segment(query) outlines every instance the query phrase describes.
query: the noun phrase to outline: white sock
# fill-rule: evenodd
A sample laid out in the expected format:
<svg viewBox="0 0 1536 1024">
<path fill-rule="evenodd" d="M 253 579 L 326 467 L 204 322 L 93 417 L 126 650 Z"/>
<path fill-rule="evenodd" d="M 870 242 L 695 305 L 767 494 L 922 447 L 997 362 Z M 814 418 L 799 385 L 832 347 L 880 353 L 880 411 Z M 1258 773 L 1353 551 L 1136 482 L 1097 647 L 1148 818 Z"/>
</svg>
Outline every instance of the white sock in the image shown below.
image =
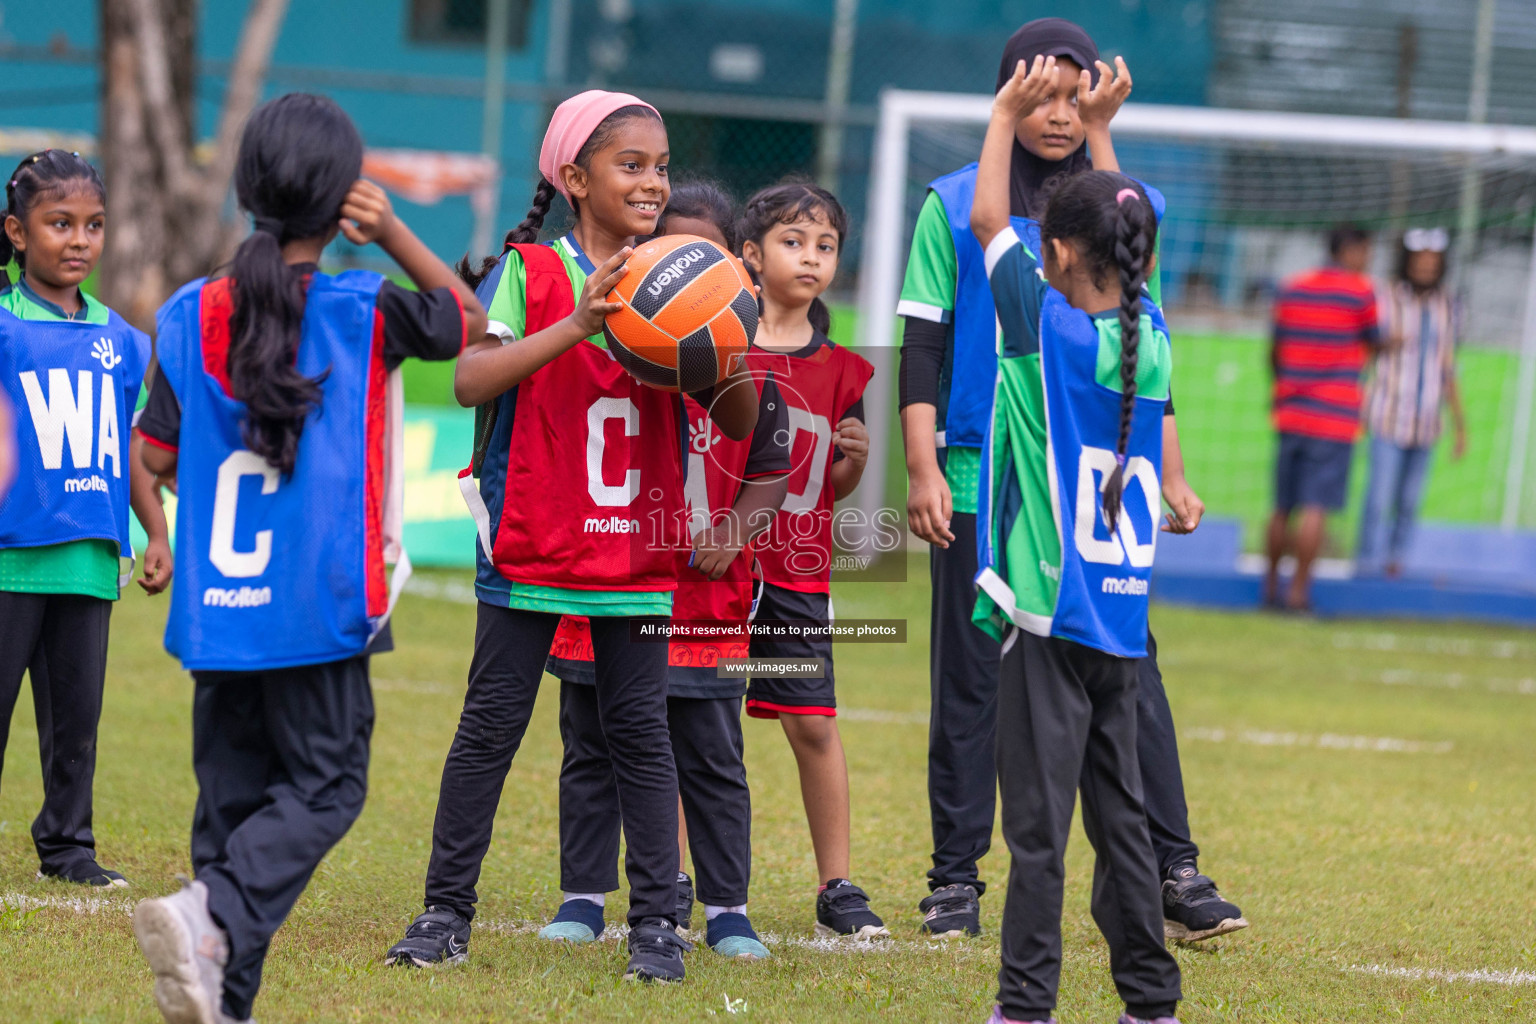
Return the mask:
<svg viewBox="0 0 1536 1024">
<path fill-rule="evenodd" d="M 706 922 L 712 920 L 719 915 L 725 913 L 732 913 L 745 915 L 746 905 L 732 906 L 713 906 L 708 904 L 704 905 Z"/>
<path fill-rule="evenodd" d="M 575 900 L 587 900 L 600 907 L 605 905 L 606 893 L 573 893 L 567 892 L 563 894 L 563 902 L 567 902 Z"/>
<path fill-rule="evenodd" d="M 677 876 L 677 881 L 681 882 L 688 881 L 690 877 L 684 872 L 679 869 Z"/>
</svg>

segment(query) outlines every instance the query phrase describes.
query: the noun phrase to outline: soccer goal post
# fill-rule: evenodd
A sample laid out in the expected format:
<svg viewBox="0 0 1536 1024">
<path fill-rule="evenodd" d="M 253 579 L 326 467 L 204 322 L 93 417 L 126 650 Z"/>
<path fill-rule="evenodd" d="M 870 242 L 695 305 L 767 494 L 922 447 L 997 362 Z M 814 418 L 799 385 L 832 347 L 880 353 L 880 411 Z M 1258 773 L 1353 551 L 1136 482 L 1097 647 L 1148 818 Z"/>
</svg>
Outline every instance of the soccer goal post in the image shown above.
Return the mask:
<svg viewBox="0 0 1536 1024">
<path fill-rule="evenodd" d="M 1174 337 L 1176 406 L 1190 478 L 1212 514 L 1244 519 L 1254 540 L 1270 499 L 1268 315 L 1277 284 L 1323 259 L 1326 229 L 1346 220 L 1377 230 L 1374 276 L 1384 281 L 1395 271 L 1398 233 L 1409 226 L 1444 226 L 1454 235 L 1450 272 L 1464 309 L 1459 369 L 1471 440 L 1468 457 L 1455 465 L 1438 454 L 1424 515 L 1433 519 L 1536 528 L 1536 448 L 1532 442 L 1536 368 L 1536 129 L 1510 126 L 1133 104 L 1119 112 L 1113 127 L 1121 169 L 1164 192 L 1169 204 L 1159 243 L 1164 304 Z M 887 90 L 882 95 L 870 175 L 859 296 L 859 345 L 876 366 L 879 380 L 892 381 L 898 358 L 898 302 L 913 226 L 929 181 L 978 158 L 992 96 Z M 871 438 L 893 437 L 894 402 L 866 402 Z M 879 503 L 886 482 L 877 475 L 860 489 L 870 510 Z M 868 471 L 879 475 L 884 461 L 875 458 Z"/>
</svg>

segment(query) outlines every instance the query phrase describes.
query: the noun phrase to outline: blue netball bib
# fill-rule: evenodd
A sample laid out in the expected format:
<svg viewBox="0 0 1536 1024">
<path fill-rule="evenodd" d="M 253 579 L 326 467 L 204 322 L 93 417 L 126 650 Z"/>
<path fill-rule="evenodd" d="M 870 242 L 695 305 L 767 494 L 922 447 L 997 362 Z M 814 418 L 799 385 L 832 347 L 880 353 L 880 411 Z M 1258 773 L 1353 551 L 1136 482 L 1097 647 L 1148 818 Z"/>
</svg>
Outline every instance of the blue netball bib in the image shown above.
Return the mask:
<svg viewBox="0 0 1536 1024">
<path fill-rule="evenodd" d="M 178 464 L 177 569 L 165 639 L 167 649 L 192 670 L 260 670 L 334 661 L 363 653 L 388 609 L 381 536 L 385 373 L 375 334 L 376 297 L 382 277 L 351 270 L 335 278 L 315 273 L 309 283 L 296 366 L 306 377 L 323 378 L 321 407 L 306 420 L 293 473 L 285 476 L 247 448 L 241 434 L 246 407 L 231 396 L 228 380 L 230 281 L 193 282 L 174 295 L 159 312 L 160 368 L 181 403 L 182 419 Z"/>
<path fill-rule="evenodd" d="M 111 312 L 105 324 L 70 321 L 24 320 L 0 309 L 0 382 L 14 410 L 19 467 L 15 481 L 0 507 L 0 548 L 32 547 L 101 538 L 118 543 L 123 556 L 131 556 L 128 527 L 130 480 L 129 453 L 130 423 L 151 351 L 148 337 Z"/>
<path fill-rule="evenodd" d="M 1144 657 L 1151 572 L 1161 513 L 1162 420 L 1166 395 L 1136 397 L 1126 456 L 1122 507 L 1114 531 L 1109 530 L 1102 512 L 1103 484 L 1115 468 L 1122 393 L 1097 379 L 1102 336 L 1096 322 L 1052 289 L 1047 295 L 1041 312 L 1041 363 L 1046 404 L 1049 451 L 1055 478 L 1054 502 L 1063 555 L 1052 634 L 1123 657 Z M 1142 321 L 1167 337 L 1160 313 L 1152 306 L 1153 316 Z"/>
<path fill-rule="evenodd" d="M 996 364 L 997 323 L 982 250 L 969 225 L 978 166 L 974 163 L 933 181 L 929 186 L 943 203 L 956 253 L 957 271 L 953 317 L 953 350 L 949 364 L 949 375 L 939 414 L 944 446 L 981 447 L 990 420 Z M 1033 222 L 1015 216 L 1011 221 L 1021 237 Z"/>
</svg>

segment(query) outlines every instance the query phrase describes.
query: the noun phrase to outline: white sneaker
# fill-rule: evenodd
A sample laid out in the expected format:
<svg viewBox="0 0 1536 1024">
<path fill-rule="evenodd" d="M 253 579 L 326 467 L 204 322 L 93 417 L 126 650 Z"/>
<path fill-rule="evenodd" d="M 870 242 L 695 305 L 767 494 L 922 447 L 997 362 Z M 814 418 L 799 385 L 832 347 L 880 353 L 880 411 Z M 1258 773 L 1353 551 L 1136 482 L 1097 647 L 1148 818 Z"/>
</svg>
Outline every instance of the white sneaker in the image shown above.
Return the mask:
<svg viewBox="0 0 1536 1024">
<path fill-rule="evenodd" d="M 168 1024 L 221 1024 L 229 1019 L 222 1013 L 223 970 L 228 960 L 228 938 L 211 917 L 207 908 L 208 891 L 205 883 L 182 879 L 183 888 L 171 896 L 141 901 L 134 910 L 133 925 L 136 938 L 155 975 L 154 995 L 159 1008 Z"/>
</svg>

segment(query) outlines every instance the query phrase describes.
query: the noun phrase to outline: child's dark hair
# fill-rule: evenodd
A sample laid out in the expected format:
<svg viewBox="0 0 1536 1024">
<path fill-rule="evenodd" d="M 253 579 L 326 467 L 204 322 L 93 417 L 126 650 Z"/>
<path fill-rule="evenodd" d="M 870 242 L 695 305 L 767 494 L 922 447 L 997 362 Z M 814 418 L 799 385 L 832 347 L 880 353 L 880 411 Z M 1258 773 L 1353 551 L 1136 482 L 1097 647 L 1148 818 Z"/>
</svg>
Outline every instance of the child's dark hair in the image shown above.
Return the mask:
<svg viewBox="0 0 1536 1024">
<path fill-rule="evenodd" d="M 726 241 L 728 247 L 733 253 L 738 249 L 736 208 L 732 198 L 718 183 L 705 179 L 695 179 L 674 185 L 658 227 L 658 234 L 666 234 L 668 218 L 677 217 L 707 221 L 717 227 Z"/>
<path fill-rule="evenodd" d="M 812 219 L 819 213 L 824 216 L 837 235 L 840 253 L 847 236 L 849 225 L 847 213 L 833 194 L 809 181 L 787 180 L 760 190 L 747 201 L 737 231 L 740 245 L 750 240 L 759 246 L 775 224 L 792 224 L 803 219 Z M 831 321 L 830 310 L 819 296 L 811 304 L 808 316 L 813 329 L 824 335 L 830 332 Z"/>
<path fill-rule="evenodd" d="M 1101 495 L 1106 524 L 1113 532 L 1121 511 L 1126 453 L 1134 415 L 1142 294 L 1154 257 L 1157 232 L 1156 215 L 1141 185 L 1121 174 L 1102 171 L 1088 171 L 1069 178 L 1052 196 L 1041 225 L 1042 243 L 1047 246 L 1052 239 L 1076 243 L 1096 286 L 1100 286 L 1110 272 L 1117 274 L 1120 286 L 1119 320 L 1121 331 L 1120 377 L 1122 394 L 1115 469 L 1106 480 Z"/>
<path fill-rule="evenodd" d="M 659 115 L 648 106 L 635 104 L 619 108 L 601 121 L 580 149 L 574 161 L 580 167 L 589 169 L 592 156 L 611 141 L 616 134 L 621 123 L 634 119 L 660 120 Z M 556 187 L 541 175 L 525 219 L 505 235 L 503 250 L 511 244 L 526 244 L 536 242 L 540 231 L 558 193 Z M 455 266 L 456 273 L 472 288 L 477 287 L 496 265 L 501 255 L 484 256 L 478 268 L 471 266 L 470 257 L 467 252 Z M 574 214 L 579 218 L 580 212 L 574 199 L 571 203 Z"/>
<path fill-rule="evenodd" d="M 1354 223 L 1340 223 L 1330 229 L 1327 242 L 1330 257 L 1336 259 L 1345 248 L 1350 246 L 1370 242 L 1372 235 L 1365 226 Z"/>
<path fill-rule="evenodd" d="M 361 174 L 363 143 L 351 119 L 333 100 L 312 94 L 290 93 L 263 104 L 252 113 L 242 136 L 233 177 L 240 207 L 252 215 L 255 229 L 239 246 L 230 265 L 233 306 L 227 367 L 233 396 L 247 406 L 241 433 L 248 448 L 284 474 L 292 472 L 307 415 L 320 406 L 323 376 L 314 380 L 301 374 L 295 366 L 305 307 L 305 274 L 284 262 L 281 245 L 291 240 L 327 237 L 337 226 L 343 201 Z"/>
<path fill-rule="evenodd" d="M 1415 251 L 1430 251 L 1439 256 L 1439 271 L 1433 283 L 1428 286 L 1428 291 L 1437 290 L 1444 284 L 1448 269 L 1448 253 L 1445 248 L 1425 250 L 1410 249 L 1407 243 L 1408 239 L 1406 233 L 1399 243 L 1395 272 L 1396 280 L 1407 283 L 1411 283 L 1409 276 L 1409 264 Z"/>
<path fill-rule="evenodd" d="M 75 190 L 93 191 L 101 202 L 105 204 L 105 187 L 97 170 L 76 152 L 49 148 L 24 158 L 6 182 L 7 202 L 3 217 L 13 216 L 24 222 L 37 203 L 45 199 L 57 199 Z M 0 229 L 0 267 L 6 266 L 13 257 L 21 268 L 25 270 L 25 252 L 16 249 L 4 231 Z"/>
</svg>

